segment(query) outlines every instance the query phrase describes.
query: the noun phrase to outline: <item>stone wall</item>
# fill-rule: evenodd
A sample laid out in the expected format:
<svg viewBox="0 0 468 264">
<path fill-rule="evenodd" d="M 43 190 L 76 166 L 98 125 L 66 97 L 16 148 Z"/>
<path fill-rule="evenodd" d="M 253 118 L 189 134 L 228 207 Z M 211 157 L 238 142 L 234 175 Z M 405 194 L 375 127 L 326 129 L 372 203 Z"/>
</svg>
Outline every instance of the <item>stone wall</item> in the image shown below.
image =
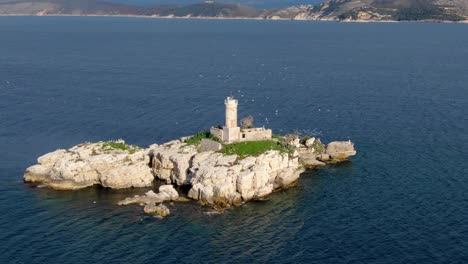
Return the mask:
<svg viewBox="0 0 468 264">
<path fill-rule="evenodd" d="M 251 128 L 249 129 L 242 129 L 240 132 L 240 141 L 253 141 L 264 140 L 268 140 L 272 138 L 272 131 L 271 129 L 259 128 Z"/>
<path fill-rule="evenodd" d="M 210 132 L 213 136 L 217 137 L 218 139 L 222 141 L 223 139 L 223 130 L 217 127 L 211 127 Z"/>
</svg>

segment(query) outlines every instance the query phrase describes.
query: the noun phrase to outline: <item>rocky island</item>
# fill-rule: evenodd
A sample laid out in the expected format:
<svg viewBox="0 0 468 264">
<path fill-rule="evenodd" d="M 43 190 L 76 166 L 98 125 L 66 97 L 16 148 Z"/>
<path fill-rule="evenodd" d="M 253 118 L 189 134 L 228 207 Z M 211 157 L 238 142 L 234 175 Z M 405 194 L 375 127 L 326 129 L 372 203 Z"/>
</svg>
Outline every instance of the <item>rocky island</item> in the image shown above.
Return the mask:
<svg viewBox="0 0 468 264">
<path fill-rule="evenodd" d="M 262 199 L 277 190 L 289 187 L 299 180 L 301 174 L 304 170 L 342 161 L 356 154 L 353 143 L 349 141 L 337 141 L 325 145 L 317 138 L 294 134 L 282 136 L 272 134 L 270 129 L 252 127 L 252 122 L 243 122 L 241 127 L 237 127 L 237 100 L 229 97 L 225 100 L 226 110 L 226 124 L 222 127 L 213 127 L 208 131 L 202 131 L 195 135 L 171 141 L 160 145 L 154 144 L 145 149 L 135 146 L 126 144 L 123 140 L 80 144 L 67 150 L 62 149 L 43 155 L 37 159 L 38 164 L 28 167 L 24 174 L 24 181 L 41 183 L 56 189 L 67 190 L 74 190 L 95 185 L 111 188 L 151 187 L 156 179 L 166 184 L 160 186 L 157 193 L 150 191 L 142 195 L 127 198 L 118 204 L 123 205 L 135 203 L 144 206 L 144 212 L 167 216 L 171 211 L 162 203 L 170 201 L 180 201 L 189 198 L 218 210 L 240 205 L 251 200 Z"/>
</svg>

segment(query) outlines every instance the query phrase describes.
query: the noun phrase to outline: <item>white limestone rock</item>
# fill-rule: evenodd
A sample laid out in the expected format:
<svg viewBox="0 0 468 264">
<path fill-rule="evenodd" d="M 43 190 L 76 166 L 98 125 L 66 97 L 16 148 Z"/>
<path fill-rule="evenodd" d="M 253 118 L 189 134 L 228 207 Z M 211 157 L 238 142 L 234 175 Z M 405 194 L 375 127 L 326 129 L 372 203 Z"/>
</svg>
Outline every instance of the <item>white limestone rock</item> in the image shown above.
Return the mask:
<svg viewBox="0 0 468 264">
<path fill-rule="evenodd" d="M 332 159 L 337 160 L 345 160 L 352 156 L 356 155 L 357 152 L 354 148 L 354 144 L 350 141 L 334 141 L 336 142 L 332 142 L 327 145 L 325 153 L 329 155 Z"/>
<path fill-rule="evenodd" d="M 169 183 L 173 183 L 179 185 L 183 185 L 190 184 L 190 180 L 188 172 L 192 162 L 194 155 L 198 153 L 196 147 L 191 145 L 188 145 L 177 140 L 178 141 L 173 141 L 151 149 L 150 154 L 152 157 L 152 164 L 153 172 L 156 177 Z"/>
<path fill-rule="evenodd" d="M 331 158 L 329 154 L 323 153 L 325 154 L 321 154 L 319 158 L 318 157 L 319 160 L 324 162 L 332 160 L 331 159 Z"/>
<path fill-rule="evenodd" d="M 315 154 L 311 153 L 301 153 L 300 160 L 301 158 L 301 163 L 302 163 L 304 167 L 309 168 L 321 167 L 327 165 L 323 162 L 318 160 Z"/>
<path fill-rule="evenodd" d="M 57 161 L 57 157 L 64 155 L 67 151 L 63 149 L 61 149 L 51 152 L 39 157 L 37 160 L 38 163 L 42 165 L 46 165 L 48 164 L 52 165 Z"/>
<path fill-rule="evenodd" d="M 268 185 L 263 186 L 260 188 L 256 190 L 255 194 L 255 198 L 263 198 L 267 196 L 273 192 L 273 186 L 272 184 L 268 184 Z"/>
<path fill-rule="evenodd" d="M 38 164 L 30 167 L 24 172 L 24 180 L 27 182 L 39 182 L 44 183 L 53 188 L 69 190 L 78 189 L 98 184 L 106 187 L 119 189 L 120 188 L 140 187 L 151 186 L 154 178 L 148 165 L 149 161 L 149 157 L 145 150 L 134 148 L 130 150 L 112 149 L 103 148 L 104 141 L 96 143 L 83 143 L 66 150 L 57 150 L 47 154 L 38 158 Z M 117 142 L 124 144 L 123 140 Z"/>
<path fill-rule="evenodd" d="M 218 206 L 221 204 L 228 205 L 238 205 L 249 200 L 262 198 L 273 192 L 275 188 L 280 188 L 285 187 L 297 179 L 298 157 L 292 158 L 296 160 L 291 162 L 291 158 L 287 154 L 276 151 L 269 151 L 256 157 L 248 157 L 244 159 L 238 160 L 236 155 L 227 156 L 217 153 L 204 154 L 202 159 L 198 153 L 194 158 L 193 166 L 190 170 L 192 187 L 189 192 L 188 196 L 203 203 Z M 292 171 L 294 175 L 289 178 L 284 174 Z M 277 180 L 279 174 L 282 176 Z"/>
<path fill-rule="evenodd" d="M 305 144 L 306 148 L 307 146 L 308 148 L 313 146 L 315 142 L 316 138 L 314 137 L 311 138 L 306 140 Z"/>
<path fill-rule="evenodd" d="M 275 179 L 274 186 L 275 189 L 287 187 L 288 186 L 299 180 L 300 175 L 303 171 L 302 169 L 292 168 L 287 168 L 278 172 L 278 173 Z"/>
<path fill-rule="evenodd" d="M 249 170 L 243 172 L 237 176 L 236 186 L 236 190 L 241 196 L 243 200 L 247 201 L 252 199 L 255 193 L 255 191 L 253 187 L 253 180 L 255 173 L 255 172 Z"/>
<path fill-rule="evenodd" d="M 162 204 L 158 205 L 145 205 L 144 208 L 144 212 L 148 214 L 155 214 L 161 217 L 165 217 L 169 215 L 170 213 L 170 211 L 168 207 Z"/>
<path fill-rule="evenodd" d="M 137 203 L 141 203 L 140 200 L 141 202 L 141 197 L 138 195 L 133 196 L 135 197 L 128 197 L 123 200 L 119 201 L 118 204 L 119 205 L 125 205 Z"/>
<path fill-rule="evenodd" d="M 151 145 L 147 150 L 135 149 L 131 151 L 115 149 L 103 150 L 103 142 L 81 144 L 67 150 L 58 150 L 47 154 L 38 158 L 38 164 L 28 168 L 24 175 L 25 181 L 42 182 L 59 189 L 78 189 L 97 184 L 107 187 L 120 188 L 152 186 L 154 177 L 175 185 L 191 185 L 188 197 L 216 207 L 223 206 L 238 205 L 253 199 L 260 199 L 281 188 L 287 188 L 299 179 L 302 165 L 309 167 L 323 166 L 330 158 L 330 162 L 342 160 L 356 154 L 352 142 L 331 142 L 326 148 L 325 154 L 319 139 L 308 139 L 304 145 L 300 145 L 296 136 L 286 138 L 297 148 L 292 155 L 271 150 L 256 157 L 248 157 L 240 159 L 235 155 L 226 155 L 210 150 L 199 152 L 196 146 L 187 144 L 182 140 L 176 140 L 160 145 Z M 178 193 L 172 185 L 162 185 L 157 193 L 149 191 L 145 195 L 130 197 L 118 203 L 122 205 L 136 203 L 148 206 L 145 211 L 155 212 L 155 207 L 165 201 L 174 201 L 180 198 Z M 316 146 L 320 147 L 320 151 L 315 150 Z"/>
<path fill-rule="evenodd" d="M 178 193 L 172 185 L 163 185 L 159 187 L 159 192 L 161 193 L 166 193 L 170 200 L 177 200 L 179 198 L 179 194 Z"/>
<path fill-rule="evenodd" d="M 155 213 L 159 215 L 162 209 L 157 205 L 167 201 L 176 201 L 180 198 L 178 193 L 172 185 L 163 185 L 159 187 L 159 191 L 160 192 L 156 193 L 152 190 L 148 191 L 142 196 L 136 195 L 133 197 L 129 197 L 122 200 L 118 202 L 118 205 L 141 204 L 140 205 L 144 206 L 144 211 L 147 213 Z M 165 216 L 164 214 L 160 216 Z"/>
<path fill-rule="evenodd" d="M 256 163 L 256 160 L 258 160 L 254 157 L 247 157 L 243 159 L 238 164 L 242 166 L 242 170 L 248 170 L 252 168 Z"/>
</svg>

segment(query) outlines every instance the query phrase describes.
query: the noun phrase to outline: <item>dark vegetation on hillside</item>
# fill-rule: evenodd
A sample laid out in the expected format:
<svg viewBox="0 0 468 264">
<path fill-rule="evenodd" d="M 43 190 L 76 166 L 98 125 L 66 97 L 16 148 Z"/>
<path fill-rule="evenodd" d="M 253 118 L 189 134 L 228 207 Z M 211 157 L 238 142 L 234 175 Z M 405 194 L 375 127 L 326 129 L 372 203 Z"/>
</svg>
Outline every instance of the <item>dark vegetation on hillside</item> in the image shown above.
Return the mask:
<svg viewBox="0 0 468 264">
<path fill-rule="evenodd" d="M 111 3 L 99 0 L 0 0 L 0 14 L 57 15 L 64 15 L 68 14 L 79 15 L 127 15 L 150 16 L 197 17 L 253 18 L 267 18 L 275 16 L 285 19 L 292 19 L 298 15 L 312 19 L 343 20 L 363 18 L 357 15 L 363 12 L 367 14 L 364 19 L 369 20 L 391 20 L 402 21 L 425 20 L 456 21 L 468 19 L 468 0 L 334 0 L 330 0 L 325 3 L 312 6 L 277 9 L 259 9 L 241 5 L 216 2 L 205 2 L 188 5 L 178 5 L 136 6 L 125 4 Z"/>
<path fill-rule="evenodd" d="M 374 0 L 374 4 L 376 8 L 389 9 L 396 9 L 396 12 L 393 11 L 392 18 L 397 21 L 425 20 L 447 20 L 454 21 L 463 20 L 464 18 L 450 11 L 450 6 L 442 6 L 436 5 L 435 0 Z"/>
</svg>

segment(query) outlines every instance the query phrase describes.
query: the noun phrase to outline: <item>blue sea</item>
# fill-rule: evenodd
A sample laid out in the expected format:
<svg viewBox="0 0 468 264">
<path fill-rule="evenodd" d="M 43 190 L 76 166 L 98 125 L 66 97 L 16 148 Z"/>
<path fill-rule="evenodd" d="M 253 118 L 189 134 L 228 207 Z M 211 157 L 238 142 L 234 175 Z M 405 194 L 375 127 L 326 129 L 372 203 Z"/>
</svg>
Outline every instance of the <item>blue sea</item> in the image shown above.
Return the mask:
<svg viewBox="0 0 468 264">
<path fill-rule="evenodd" d="M 224 20 L 185 20 L 96 17 L 0 17 L 0 263 L 347 263 L 468 263 L 468 26 L 458 24 L 412 23 L 356 23 Z M 223 122 L 224 110 L 223 100 L 228 94 L 239 98 L 239 116 L 254 115 L 256 126 L 268 126 L 280 135 L 295 131 L 319 137 L 322 141 L 353 140 L 358 153 L 351 161 L 304 173 L 296 187 L 273 194 L 265 201 L 249 203 L 220 215 L 205 214 L 208 210 L 195 202 L 170 205 L 171 215 L 163 220 L 145 214 L 139 206 L 118 206 L 116 202 L 130 195 L 145 193 L 148 189 L 114 190 L 94 187 L 76 191 L 57 191 L 24 183 L 22 177 L 24 170 L 35 163 L 38 156 L 59 148 L 67 148 L 82 142 L 124 138 L 128 143 L 146 146 L 189 135 Z"/>
</svg>

